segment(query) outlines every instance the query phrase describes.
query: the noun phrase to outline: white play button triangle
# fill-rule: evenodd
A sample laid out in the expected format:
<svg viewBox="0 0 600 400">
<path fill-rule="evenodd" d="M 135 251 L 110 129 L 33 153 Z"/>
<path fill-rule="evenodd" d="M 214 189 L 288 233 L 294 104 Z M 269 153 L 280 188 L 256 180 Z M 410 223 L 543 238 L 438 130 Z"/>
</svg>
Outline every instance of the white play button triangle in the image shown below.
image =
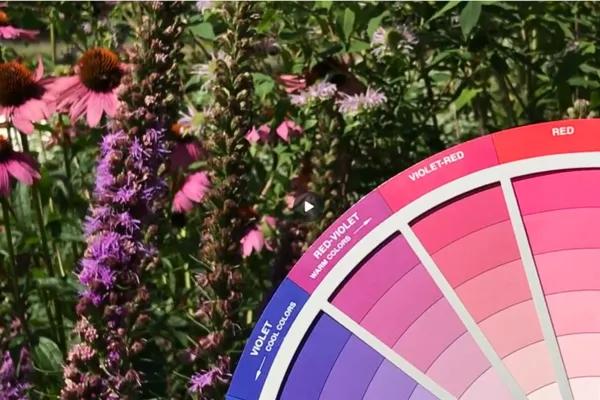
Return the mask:
<svg viewBox="0 0 600 400">
<path fill-rule="evenodd" d="M 296 197 L 294 201 L 293 207 L 296 217 L 303 221 L 307 222 L 311 222 L 316 220 L 321 217 L 324 207 L 324 202 L 322 198 L 318 195 L 312 192 L 305 192 Z"/>
<path fill-rule="evenodd" d="M 310 203 L 306 201 L 304 201 L 304 212 L 308 212 L 314 208 L 314 207 L 315 206 Z"/>
</svg>

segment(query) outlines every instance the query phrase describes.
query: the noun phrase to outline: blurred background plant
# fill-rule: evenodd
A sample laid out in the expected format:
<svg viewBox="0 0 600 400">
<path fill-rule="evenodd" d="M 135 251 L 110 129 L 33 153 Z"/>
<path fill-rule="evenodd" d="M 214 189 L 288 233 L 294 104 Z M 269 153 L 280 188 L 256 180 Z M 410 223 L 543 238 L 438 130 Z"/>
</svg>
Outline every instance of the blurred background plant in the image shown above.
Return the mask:
<svg viewBox="0 0 600 400">
<path fill-rule="evenodd" d="M 3 208 L 0 241 L 0 350 L 3 354 L 0 399 L 91 398 L 166 399 L 222 399 L 244 342 L 271 294 L 310 243 L 345 209 L 386 180 L 421 159 L 457 143 L 509 127 L 562 118 L 592 118 L 600 107 L 600 54 L 596 54 L 600 23 L 600 5 L 594 2 L 286 2 L 224 3 L 207 1 L 140 5 L 132 2 L 10 2 L 0 7 L 0 184 Z M 314 224 L 294 219 L 291 207 L 296 196 L 310 190 L 325 195 L 325 216 Z M 96 243 L 97 231 L 82 224 L 87 215 L 96 218 L 101 211 L 112 217 L 103 221 L 125 241 Z M 138 267 L 121 268 L 115 254 L 130 253 L 129 235 L 145 250 Z M 113 168 L 138 165 L 142 152 L 146 161 L 130 192 L 126 173 Z M 90 371 L 85 386 L 73 381 L 84 364 Z M 89 259 L 104 263 L 105 272 L 90 275 Z M 128 272 L 128 289 L 115 284 Z M 122 128 L 129 139 L 114 138 L 115 131 Z M 137 205 L 141 198 L 151 212 L 141 212 Z M 133 78 L 140 90 L 129 90 Z M 125 335 L 117 344 L 113 335 Z"/>
</svg>

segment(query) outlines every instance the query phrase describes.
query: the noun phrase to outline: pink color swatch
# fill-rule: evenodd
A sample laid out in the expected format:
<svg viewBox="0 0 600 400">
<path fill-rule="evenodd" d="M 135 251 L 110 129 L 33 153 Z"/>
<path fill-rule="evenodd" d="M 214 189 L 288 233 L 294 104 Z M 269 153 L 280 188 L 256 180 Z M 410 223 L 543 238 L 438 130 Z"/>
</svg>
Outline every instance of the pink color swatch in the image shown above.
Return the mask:
<svg viewBox="0 0 600 400">
<path fill-rule="evenodd" d="M 542 387 L 533 392 L 528 395 L 528 400 L 563 400 L 560 390 L 557 383 L 552 383 L 552 384 Z M 594 400 L 592 397 L 586 400 Z M 577 396 L 576 400 L 580 400 Z M 581 400 L 584 400 L 583 397 Z"/>
<path fill-rule="evenodd" d="M 555 381 L 552 369 L 540 369 L 533 374 L 529 369 L 539 363 L 551 365 L 549 354 L 543 340 L 543 336 L 522 263 L 512 224 L 509 218 L 505 200 L 501 188 L 496 186 L 452 202 L 415 223 L 413 228 L 419 239 L 431 254 L 436 265 L 454 289 L 463 304 L 477 323 L 498 355 L 504 360 L 509 370 L 521 386 L 528 392 Z"/>
<path fill-rule="evenodd" d="M 418 265 L 397 281 L 381 298 L 360 322 L 362 326 L 393 349 L 400 355 L 429 376 L 447 390 L 458 396 L 468 387 L 473 380 L 489 367 L 489 363 L 449 304 L 422 265 Z M 468 368 L 456 368 L 456 365 L 468 365 Z"/>
<path fill-rule="evenodd" d="M 371 257 L 362 265 L 358 266 L 358 270 L 355 274 L 345 285 L 332 301 L 333 304 L 357 322 L 361 321 L 367 313 L 391 287 L 417 265 L 419 261 L 416 255 L 402 236 L 397 236 Z"/>
<path fill-rule="evenodd" d="M 531 299 L 531 295 L 528 282 L 523 272 L 523 267 L 521 259 L 493 268 L 483 273 L 459 286 L 456 291 L 460 299 L 467 308 L 475 320 L 478 323 L 490 317 L 498 312 Z"/>
<path fill-rule="evenodd" d="M 531 247 L 534 254 L 539 254 L 554 251 L 570 249 L 600 248 L 600 208 L 580 208 L 576 209 L 567 209 L 536 214 L 528 215 L 523 218 Z"/>
<path fill-rule="evenodd" d="M 477 231 L 465 236 L 440 250 L 431 256 L 452 287 L 455 288 L 466 282 L 479 276 L 494 268 L 509 262 L 519 259 L 520 255 L 510 221 L 505 221 Z"/>
<path fill-rule="evenodd" d="M 417 320 L 412 324 L 406 332 L 402 335 L 393 348 L 396 352 L 412 363 L 415 367 L 424 372 L 428 370 L 439 356 L 460 337 L 465 334 L 466 329 L 446 299 L 440 299 Z"/>
<path fill-rule="evenodd" d="M 558 337 L 559 347 L 569 378 L 600 377 L 600 316 L 595 305 L 600 304 L 600 192 L 598 184 L 600 170 L 578 170 L 530 177 L 513 183 L 521 211 L 531 247 L 555 333 Z M 577 399 L 600 398 L 600 392 L 590 393 L 590 389 L 594 384 L 579 385 Z M 543 389 L 533 395 L 532 399 L 541 399 Z"/>
<path fill-rule="evenodd" d="M 442 298 L 442 294 L 426 270 L 420 265 L 411 270 L 390 289 L 375 305 L 362 321 L 361 325 L 389 346 L 392 347 L 406 330 L 427 310 L 435 303 Z"/>
<path fill-rule="evenodd" d="M 383 196 L 390 207 L 394 212 L 427 193 L 439 187 L 456 179 L 498 164 L 495 148 L 491 137 L 485 136 L 446 150 L 411 167 L 385 183 L 377 189 Z"/>
<path fill-rule="evenodd" d="M 481 376 L 480 375 L 460 398 L 460 400 L 479 400 L 483 399 L 488 400 L 514 400 L 514 398 L 500 378 L 494 369 L 490 368 L 484 372 Z"/>
<path fill-rule="evenodd" d="M 600 333 L 600 314 L 597 309 L 596 305 L 600 305 L 600 291 L 571 291 L 545 296 L 555 331 L 558 336 L 569 335 L 580 333 Z"/>
<path fill-rule="evenodd" d="M 523 215 L 533 214 L 542 212 L 573 208 L 581 208 L 600 207 L 600 170 L 596 169 L 565 171 L 547 173 L 514 181 L 513 186 L 518 199 L 519 206 Z"/>
<path fill-rule="evenodd" d="M 563 336 L 558 337 L 560 347 L 568 377 L 573 378 L 591 376 L 600 377 L 600 349 L 600 334 L 596 333 L 582 333 Z"/>
<path fill-rule="evenodd" d="M 569 380 L 573 395 L 575 400 L 598 400 L 600 392 L 600 378 L 596 377 L 582 377 L 580 378 L 574 378 Z M 541 388 L 528 396 L 528 400 L 562 400 L 557 383 Z"/>
<path fill-rule="evenodd" d="M 511 373 L 515 378 L 526 394 L 532 393 L 542 387 L 551 384 L 556 381 L 554 372 L 551 361 L 548 354 L 546 342 L 541 341 L 536 343 L 532 344 L 513 353 L 504 358 L 503 361 Z"/>
<path fill-rule="evenodd" d="M 440 208 L 414 223 L 411 227 L 429 253 L 433 254 L 445 246 L 467 235 L 489 226 L 509 219 L 508 213 L 500 186 L 496 186 L 476 192 L 468 196 L 460 198 Z"/>
<path fill-rule="evenodd" d="M 543 334 L 539 325 L 536 311 L 532 299 L 524 302 L 516 304 L 497 313 L 481 322 L 479 326 L 482 331 L 486 336 L 500 357 L 504 358 L 521 349 L 543 340 Z"/>
<path fill-rule="evenodd" d="M 600 248 L 591 248 L 589 249 L 579 249 L 555 251 L 536 255 L 535 261 L 542 285 L 543 290 L 546 295 L 570 291 L 600 291 L 600 269 L 599 265 L 600 255 Z"/>
<path fill-rule="evenodd" d="M 438 383 L 453 395 L 458 397 L 464 393 L 472 383 L 483 373 L 490 368 L 489 362 L 480 349 L 474 341 L 471 335 L 467 333 L 458 339 L 443 353 L 439 357 L 427 372 L 428 376 Z M 441 325 L 438 329 L 442 329 Z"/>
</svg>

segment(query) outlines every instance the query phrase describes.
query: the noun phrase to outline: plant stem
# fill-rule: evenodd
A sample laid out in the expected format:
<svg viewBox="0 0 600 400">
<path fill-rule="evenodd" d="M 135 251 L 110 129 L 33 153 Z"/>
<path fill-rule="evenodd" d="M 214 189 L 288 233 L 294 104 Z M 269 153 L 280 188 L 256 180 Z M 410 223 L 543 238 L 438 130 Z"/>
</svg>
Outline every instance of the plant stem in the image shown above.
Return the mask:
<svg viewBox="0 0 600 400">
<path fill-rule="evenodd" d="M 56 62 L 57 51 L 56 40 L 55 29 L 54 20 L 52 16 L 51 15 L 50 30 L 49 28 L 50 32 L 51 54 L 51 58 L 53 63 L 55 64 Z"/>
<path fill-rule="evenodd" d="M 68 198 L 69 198 L 69 202 L 72 206 L 74 194 L 72 183 L 72 178 L 71 159 L 69 155 L 70 145 L 65 143 L 62 147 L 63 149 L 63 153 L 65 168 L 65 172 L 67 179 L 66 185 Z M 71 241 L 71 245 L 73 253 L 73 259 L 75 260 L 79 258 L 78 248 L 75 242 Z M 63 137 L 63 143 L 65 140 Z"/>
<path fill-rule="evenodd" d="M 9 258 L 10 269 L 8 275 L 9 275 L 16 309 L 25 333 L 28 342 L 31 343 L 31 338 L 32 338 L 28 323 L 25 306 L 20 295 L 17 271 L 17 264 L 12 239 L 12 232 L 10 224 L 10 216 L 8 200 L 4 196 L 1 200 L 2 206 L 2 212 L 7 243 L 7 247 Z"/>
<path fill-rule="evenodd" d="M 42 256 L 49 277 L 55 277 L 55 273 L 52 265 L 52 261 L 48 239 L 44 222 L 41 197 L 36 185 L 31 187 L 33 205 L 39 230 L 42 250 Z M 63 351 L 66 349 L 66 340 L 64 330 L 64 326 L 61 301 L 55 297 L 54 304 L 58 326 L 57 330 L 59 342 Z M 27 136 L 21 133 L 21 140 L 24 153 L 29 153 L 29 148 Z"/>
</svg>

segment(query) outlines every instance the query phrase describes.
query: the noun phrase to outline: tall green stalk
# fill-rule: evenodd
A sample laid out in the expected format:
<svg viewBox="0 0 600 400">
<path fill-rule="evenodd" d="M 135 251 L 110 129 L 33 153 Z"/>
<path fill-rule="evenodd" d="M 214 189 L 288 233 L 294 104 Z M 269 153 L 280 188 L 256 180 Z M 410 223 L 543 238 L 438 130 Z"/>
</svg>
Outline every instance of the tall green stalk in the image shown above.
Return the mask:
<svg viewBox="0 0 600 400">
<path fill-rule="evenodd" d="M 43 214 L 43 208 L 40 194 L 36 185 L 32 185 L 31 189 L 33 206 L 35 213 L 40 235 L 42 256 L 48 276 L 52 278 L 56 276 L 53 266 L 52 259 Z M 54 298 L 54 310 L 56 315 L 58 340 L 62 351 L 66 354 L 66 341 L 63 317 L 62 312 L 62 303 L 58 298 Z M 25 153 L 29 153 L 29 143 L 26 135 L 21 133 L 21 144 Z"/>
<path fill-rule="evenodd" d="M 4 228 L 6 236 L 8 254 L 9 254 L 9 267 L 7 275 L 9 276 L 10 284 L 13 294 L 16 311 L 28 341 L 29 343 L 32 338 L 28 322 L 25 303 L 24 305 L 20 292 L 17 271 L 17 263 L 12 238 L 12 231 L 10 223 L 10 216 L 8 200 L 4 197 L 1 198 L 2 208 L 2 212 L 4 223 Z"/>
</svg>

